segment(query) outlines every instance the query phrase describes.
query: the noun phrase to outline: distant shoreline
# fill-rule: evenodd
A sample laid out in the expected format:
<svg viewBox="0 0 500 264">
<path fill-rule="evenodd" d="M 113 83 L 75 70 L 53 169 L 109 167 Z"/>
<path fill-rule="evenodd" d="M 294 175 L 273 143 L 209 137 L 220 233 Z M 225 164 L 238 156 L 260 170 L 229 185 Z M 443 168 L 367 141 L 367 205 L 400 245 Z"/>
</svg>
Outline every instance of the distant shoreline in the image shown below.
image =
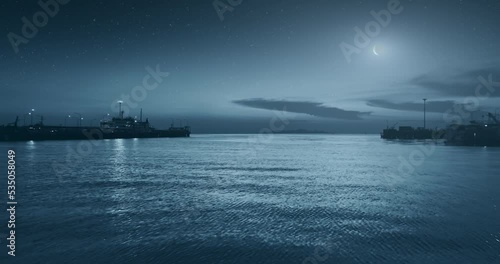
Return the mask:
<svg viewBox="0 0 500 264">
<path fill-rule="evenodd" d="M 300 133 L 288 131 L 283 131 L 281 132 L 274 132 L 271 134 L 282 134 L 284 135 L 289 134 L 293 135 L 293 134 L 297 135 L 301 134 L 308 135 L 306 134 L 315 135 L 369 135 L 380 136 L 380 134 L 375 132 L 371 133 L 344 133 L 328 132 L 316 133 L 312 132 L 308 133 Z M 215 132 L 211 133 L 207 133 L 203 132 L 197 133 L 196 132 L 191 134 L 192 135 L 257 135 L 262 133 L 256 132 L 230 132 L 222 133 L 224 132 L 219 133 Z"/>
<path fill-rule="evenodd" d="M 333 134 L 335 133 L 329 132 L 318 130 L 311 130 L 301 129 L 297 129 L 295 130 L 286 130 L 278 132 L 274 132 L 274 134 Z"/>
</svg>

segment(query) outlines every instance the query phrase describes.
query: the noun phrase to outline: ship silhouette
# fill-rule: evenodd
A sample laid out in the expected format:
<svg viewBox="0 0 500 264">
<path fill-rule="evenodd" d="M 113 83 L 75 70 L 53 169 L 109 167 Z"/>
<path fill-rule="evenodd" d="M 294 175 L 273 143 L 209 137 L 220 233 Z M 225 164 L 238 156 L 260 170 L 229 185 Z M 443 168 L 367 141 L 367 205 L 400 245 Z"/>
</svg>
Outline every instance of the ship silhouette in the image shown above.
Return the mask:
<svg viewBox="0 0 500 264">
<path fill-rule="evenodd" d="M 189 126 L 182 126 L 176 127 L 172 123 L 169 129 L 164 130 L 156 129 L 149 122 L 149 118 L 142 122 L 142 108 L 141 111 L 141 117 L 139 120 L 135 118 L 123 116 L 124 112 L 120 111 L 119 116 L 109 119 L 101 120 L 99 127 L 86 126 L 48 126 L 43 124 L 43 116 L 37 124 L 19 126 L 19 117 L 12 123 L 0 126 L 0 141 L 14 141 L 47 140 L 82 140 L 89 139 L 93 140 L 104 139 L 133 138 L 153 138 L 176 137 L 190 137 L 191 129 Z"/>
</svg>

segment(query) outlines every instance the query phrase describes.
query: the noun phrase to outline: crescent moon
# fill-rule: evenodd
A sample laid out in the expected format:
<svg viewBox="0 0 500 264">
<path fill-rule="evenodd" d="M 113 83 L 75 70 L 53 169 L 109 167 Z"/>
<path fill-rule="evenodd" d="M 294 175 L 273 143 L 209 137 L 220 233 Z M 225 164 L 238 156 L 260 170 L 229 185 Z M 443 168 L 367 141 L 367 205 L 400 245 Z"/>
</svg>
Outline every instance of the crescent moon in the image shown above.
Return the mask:
<svg viewBox="0 0 500 264">
<path fill-rule="evenodd" d="M 376 44 L 373 48 L 373 52 L 376 56 L 380 56 L 379 55 L 376 50 Z"/>
</svg>

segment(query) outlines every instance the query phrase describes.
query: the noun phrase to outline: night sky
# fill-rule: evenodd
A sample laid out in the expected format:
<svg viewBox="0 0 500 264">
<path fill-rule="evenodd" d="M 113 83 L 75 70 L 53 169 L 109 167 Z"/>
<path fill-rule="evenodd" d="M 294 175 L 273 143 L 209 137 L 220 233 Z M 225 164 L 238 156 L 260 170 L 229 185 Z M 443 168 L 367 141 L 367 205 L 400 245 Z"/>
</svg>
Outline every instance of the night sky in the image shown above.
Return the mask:
<svg viewBox="0 0 500 264">
<path fill-rule="evenodd" d="M 308 128 L 345 133 L 375 133 L 386 126 L 386 122 L 422 126 L 423 98 L 427 99 L 429 125 L 444 127 L 446 123 L 443 113 L 464 103 L 464 98 L 477 98 L 479 111 L 500 112 L 500 0 L 400 1 L 399 12 L 391 15 L 391 20 L 370 38 L 368 44 L 346 59 L 340 44 L 355 45 L 356 27 L 364 31 L 367 23 L 376 21 L 370 12 L 387 10 L 389 1 L 315 0 L 250 1 L 220 0 L 219 5 L 210 0 L 148 1 L 93 1 L 73 0 L 59 6 L 58 11 L 54 13 L 32 38 L 23 37 L 23 16 L 33 23 L 33 16 L 44 9 L 35 1 L 6 1 L 0 3 L 0 16 L 3 39 L 0 43 L 1 87 L 0 123 L 13 122 L 16 115 L 22 120 L 31 109 L 35 109 L 35 114 L 44 116 L 46 124 L 62 124 L 67 116 L 76 113 L 83 115 L 85 125 L 96 124 L 107 113 L 116 115 L 116 101 L 139 90 L 134 88 L 143 84 L 143 79 L 158 68 L 164 75 L 156 88 L 135 95 L 134 106 L 127 107 L 127 114 L 138 117 L 141 107 L 154 126 L 167 127 L 171 121 L 188 120 L 194 132 L 221 133 L 256 132 L 269 126 L 269 120 L 278 114 L 288 120 L 286 129 Z M 481 84 L 481 77 L 494 85 L 482 89 L 480 98 L 475 95 L 476 87 Z M 13 35 L 26 40 L 13 46 Z M 220 16 L 215 8 L 229 8 Z M 148 79 L 150 86 L 158 81 L 154 76 Z M 480 120 L 483 115 L 479 112 L 472 116 Z"/>
</svg>

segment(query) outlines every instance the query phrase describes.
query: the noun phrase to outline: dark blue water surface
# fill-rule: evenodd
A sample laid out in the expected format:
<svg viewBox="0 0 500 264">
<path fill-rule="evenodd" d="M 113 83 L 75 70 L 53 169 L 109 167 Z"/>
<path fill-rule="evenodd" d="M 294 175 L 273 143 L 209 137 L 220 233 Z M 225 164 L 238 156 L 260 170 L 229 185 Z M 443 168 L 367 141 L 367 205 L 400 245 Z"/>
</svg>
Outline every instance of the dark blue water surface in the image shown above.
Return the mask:
<svg viewBox="0 0 500 264">
<path fill-rule="evenodd" d="M 97 142 L 68 141 L 0 143 L 2 171 L 6 172 L 7 148 L 16 150 L 17 174 L 16 257 L 7 256 L 7 212 L 2 213 L 0 263 L 355 263 L 500 263 L 500 148 L 456 147 L 428 142 L 385 142 L 374 135 L 276 135 L 269 137 L 246 135 L 195 135 L 191 138 L 106 140 Z M 0 180 L 2 202 L 6 209 L 7 176 L 5 172 L 4 180 Z"/>
</svg>

